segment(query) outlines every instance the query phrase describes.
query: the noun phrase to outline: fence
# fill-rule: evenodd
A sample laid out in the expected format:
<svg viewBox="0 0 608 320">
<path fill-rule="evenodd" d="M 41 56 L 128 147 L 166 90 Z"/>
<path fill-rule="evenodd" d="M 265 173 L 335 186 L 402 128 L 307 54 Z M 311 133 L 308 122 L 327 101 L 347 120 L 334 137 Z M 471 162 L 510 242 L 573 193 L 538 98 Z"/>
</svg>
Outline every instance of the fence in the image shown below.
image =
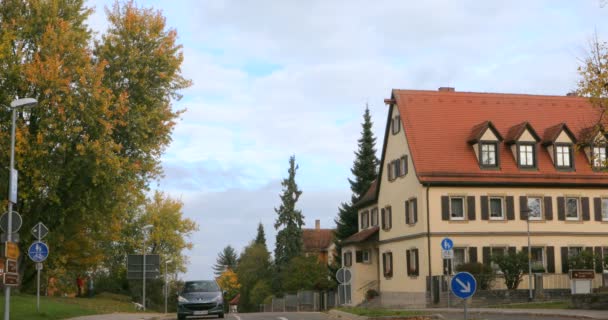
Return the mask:
<svg viewBox="0 0 608 320">
<path fill-rule="evenodd" d="M 270 304 L 262 305 L 260 307 L 260 311 L 269 312 L 290 312 L 313 311 L 323 311 L 335 307 L 338 300 L 337 293 L 333 291 L 322 292 L 318 291 L 301 290 L 294 294 L 287 294 L 280 298 L 273 298 Z"/>
</svg>

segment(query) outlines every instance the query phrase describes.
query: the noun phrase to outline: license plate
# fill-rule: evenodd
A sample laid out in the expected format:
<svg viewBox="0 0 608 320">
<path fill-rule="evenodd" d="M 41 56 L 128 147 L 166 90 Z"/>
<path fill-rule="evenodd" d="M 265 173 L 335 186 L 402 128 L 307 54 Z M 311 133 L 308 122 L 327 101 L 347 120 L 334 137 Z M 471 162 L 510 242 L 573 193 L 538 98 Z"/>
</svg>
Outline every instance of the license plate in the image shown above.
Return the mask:
<svg viewBox="0 0 608 320">
<path fill-rule="evenodd" d="M 202 310 L 204 311 L 194 311 L 194 313 L 192 314 L 197 315 L 207 315 L 208 313 L 208 311 L 206 310 Z"/>
</svg>

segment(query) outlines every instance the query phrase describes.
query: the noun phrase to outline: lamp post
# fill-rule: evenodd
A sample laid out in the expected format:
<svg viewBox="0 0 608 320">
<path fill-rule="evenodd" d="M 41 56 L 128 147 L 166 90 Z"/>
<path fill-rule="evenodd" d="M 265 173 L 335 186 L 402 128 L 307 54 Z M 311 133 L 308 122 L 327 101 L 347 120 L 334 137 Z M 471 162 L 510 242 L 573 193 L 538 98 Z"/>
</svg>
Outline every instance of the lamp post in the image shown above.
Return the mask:
<svg viewBox="0 0 608 320">
<path fill-rule="evenodd" d="M 165 260 L 165 314 L 167 313 L 167 309 L 168 291 L 168 282 L 167 278 L 168 272 L 168 264 L 174 261 L 171 259 L 169 260 Z"/>
<path fill-rule="evenodd" d="M 529 207 L 525 206 L 527 207 L 523 210 L 526 216 L 527 227 L 528 257 L 528 271 L 529 285 L 528 283 L 529 289 L 529 294 L 528 301 L 533 301 L 532 280 L 531 255 L 532 247 L 531 249 L 530 230 L 530 214 L 532 210 Z"/>
<path fill-rule="evenodd" d="M 150 225 L 145 225 L 142 229 L 144 237 L 143 238 L 143 271 L 142 276 L 143 280 L 142 297 L 142 306 L 144 312 L 146 309 L 146 249 L 145 245 L 148 233 L 148 230 L 152 228 L 154 226 Z"/>
<path fill-rule="evenodd" d="M 17 182 L 17 173 L 14 167 L 15 132 L 16 122 L 16 113 L 18 108 L 29 108 L 34 106 L 37 104 L 37 100 L 32 98 L 15 99 L 9 104 L 12 111 L 11 142 L 10 154 L 9 185 L 8 217 L 7 226 L 7 242 L 12 242 L 12 211 L 13 203 L 16 203 L 17 199 L 17 190 L 16 186 Z M 5 286 L 5 301 L 4 320 L 10 320 L 10 298 L 11 286 Z"/>
</svg>

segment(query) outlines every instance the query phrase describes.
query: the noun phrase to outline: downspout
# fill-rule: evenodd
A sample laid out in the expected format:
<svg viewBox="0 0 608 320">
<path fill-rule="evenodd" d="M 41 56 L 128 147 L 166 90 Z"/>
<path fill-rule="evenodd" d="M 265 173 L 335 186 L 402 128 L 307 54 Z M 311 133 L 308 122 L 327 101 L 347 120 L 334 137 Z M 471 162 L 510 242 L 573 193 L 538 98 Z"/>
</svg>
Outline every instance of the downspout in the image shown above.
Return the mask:
<svg viewBox="0 0 608 320">
<path fill-rule="evenodd" d="M 426 184 L 426 202 L 427 224 L 427 244 L 428 266 L 428 273 L 429 279 L 432 279 L 431 258 L 431 245 L 430 224 L 430 217 L 429 198 L 429 194 L 430 186 Z"/>
</svg>

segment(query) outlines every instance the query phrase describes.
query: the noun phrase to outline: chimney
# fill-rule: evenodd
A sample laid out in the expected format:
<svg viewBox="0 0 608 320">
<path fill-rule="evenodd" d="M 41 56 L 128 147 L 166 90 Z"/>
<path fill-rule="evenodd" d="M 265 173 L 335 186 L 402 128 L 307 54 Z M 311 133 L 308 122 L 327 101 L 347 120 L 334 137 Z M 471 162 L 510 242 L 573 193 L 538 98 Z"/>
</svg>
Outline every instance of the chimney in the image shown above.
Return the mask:
<svg viewBox="0 0 608 320">
<path fill-rule="evenodd" d="M 566 96 L 571 97 L 576 97 L 579 95 L 575 92 L 577 91 L 570 91 L 572 92 L 568 92 L 566 95 Z"/>
<path fill-rule="evenodd" d="M 316 220 L 315 221 L 315 228 L 316 230 L 320 230 L 320 220 L 318 219 Z"/>
<path fill-rule="evenodd" d="M 455 88 L 453 87 L 439 87 L 438 90 L 440 92 L 455 92 Z"/>
</svg>

